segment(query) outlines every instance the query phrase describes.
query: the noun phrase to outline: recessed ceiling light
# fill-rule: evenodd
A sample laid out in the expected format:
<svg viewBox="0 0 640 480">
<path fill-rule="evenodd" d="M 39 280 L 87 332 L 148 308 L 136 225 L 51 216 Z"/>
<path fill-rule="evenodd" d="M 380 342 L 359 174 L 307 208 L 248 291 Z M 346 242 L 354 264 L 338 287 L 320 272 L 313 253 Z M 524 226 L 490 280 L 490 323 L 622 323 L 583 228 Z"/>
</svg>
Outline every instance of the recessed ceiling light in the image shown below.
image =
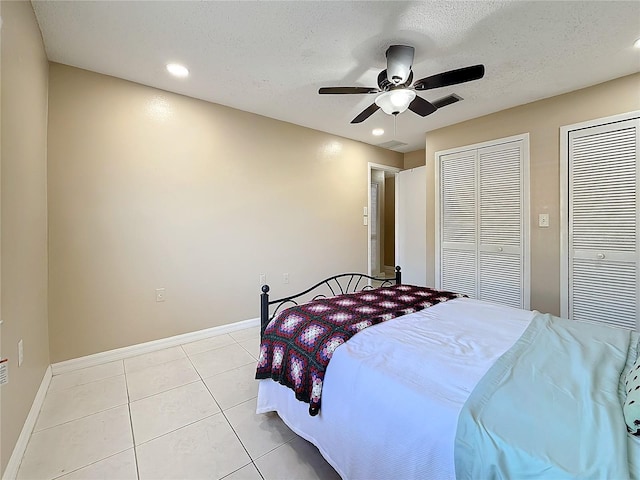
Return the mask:
<svg viewBox="0 0 640 480">
<path fill-rule="evenodd" d="M 634 47 L 640 49 L 640 38 L 638 38 L 634 43 Z"/>
<path fill-rule="evenodd" d="M 172 63 L 166 65 L 166 68 L 168 72 L 175 76 L 183 78 L 188 76 L 189 74 L 189 70 L 185 67 L 184 66 L 179 64 Z"/>
<path fill-rule="evenodd" d="M 384 130 L 381 128 L 376 128 L 372 130 L 372 134 L 375 136 L 380 136 L 384 134 Z"/>
</svg>

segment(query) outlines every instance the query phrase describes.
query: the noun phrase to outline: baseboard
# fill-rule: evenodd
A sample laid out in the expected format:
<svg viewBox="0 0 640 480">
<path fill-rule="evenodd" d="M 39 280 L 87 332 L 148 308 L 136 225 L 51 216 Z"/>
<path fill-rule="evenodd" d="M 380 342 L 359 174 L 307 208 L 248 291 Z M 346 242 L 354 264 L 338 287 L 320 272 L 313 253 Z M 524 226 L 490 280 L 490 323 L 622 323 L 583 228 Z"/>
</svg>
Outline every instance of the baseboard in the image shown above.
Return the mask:
<svg viewBox="0 0 640 480">
<path fill-rule="evenodd" d="M 48 388 L 52 378 L 52 369 L 50 365 L 46 370 L 42 380 L 20 434 L 3 475 L 1 480 L 14 480 L 17 476 L 18 470 L 23 457 L 26 450 L 29 439 L 34 428 L 40 411 L 42 407 Z"/>
<path fill-rule="evenodd" d="M 51 365 L 53 375 L 57 375 L 79 369 L 90 367 L 109 362 L 123 359 L 183 344 L 188 343 L 231 332 L 260 325 L 260 318 L 255 318 L 242 321 L 178 335 L 166 338 L 125 347 L 60 362 Z"/>
</svg>

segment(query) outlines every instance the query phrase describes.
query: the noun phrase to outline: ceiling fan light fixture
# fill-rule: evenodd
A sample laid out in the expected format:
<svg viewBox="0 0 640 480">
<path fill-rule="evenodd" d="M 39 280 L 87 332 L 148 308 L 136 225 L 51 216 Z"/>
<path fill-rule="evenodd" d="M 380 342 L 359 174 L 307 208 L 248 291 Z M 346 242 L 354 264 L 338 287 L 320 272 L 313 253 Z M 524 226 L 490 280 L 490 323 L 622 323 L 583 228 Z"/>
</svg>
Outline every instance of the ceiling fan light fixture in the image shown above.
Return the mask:
<svg viewBox="0 0 640 480">
<path fill-rule="evenodd" d="M 412 90 L 406 89 L 396 89 L 380 94 L 375 100 L 375 104 L 379 106 L 386 114 L 397 114 L 402 113 L 408 109 L 409 105 L 414 99 L 416 97 L 416 93 Z"/>
<path fill-rule="evenodd" d="M 372 130 L 372 135 L 376 136 L 380 136 L 384 134 L 384 129 L 380 128 L 376 128 Z"/>
</svg>

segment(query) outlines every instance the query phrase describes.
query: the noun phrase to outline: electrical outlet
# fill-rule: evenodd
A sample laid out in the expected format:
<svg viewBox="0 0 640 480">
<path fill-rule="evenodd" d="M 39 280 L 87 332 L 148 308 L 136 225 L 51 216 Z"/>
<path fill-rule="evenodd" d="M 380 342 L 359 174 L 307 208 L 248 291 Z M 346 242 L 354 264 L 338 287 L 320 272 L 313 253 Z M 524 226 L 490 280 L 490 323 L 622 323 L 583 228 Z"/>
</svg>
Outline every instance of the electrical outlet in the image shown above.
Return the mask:
<svg viewBox="0 0 640 480">
<path fill-rule="evenodd" d="M 263 274 L 259 274 L 259 280 L 260 286 L 265 285 L 266 285 L 266 274 L 262 273 Z"/>
<path fill-rule="evenodd" d="M 539 214 L 539 227 L 544 227 L 542 228 L 549 227 L 549 214 L 547 213 L 543 214 Z"/>
<path fill-rule="evenodd" d="M 283 283 L 285 284 L 289 284 L 289 273 L 284 273 L 283 276 Z"/>
<path fill-rule="evenodd" d="M 159 288 L 155 290 L 156 294 L 156 302 L 164 302 L 165 300 L 165 288 Z"/>
<path fill-rule="evenodd" d="M 22 366 L 24 353 L 23 350 L 23 340 L 21 339 L 18 343 L 18 365 L 20 368 L 21 364 Z"/>
</svg>

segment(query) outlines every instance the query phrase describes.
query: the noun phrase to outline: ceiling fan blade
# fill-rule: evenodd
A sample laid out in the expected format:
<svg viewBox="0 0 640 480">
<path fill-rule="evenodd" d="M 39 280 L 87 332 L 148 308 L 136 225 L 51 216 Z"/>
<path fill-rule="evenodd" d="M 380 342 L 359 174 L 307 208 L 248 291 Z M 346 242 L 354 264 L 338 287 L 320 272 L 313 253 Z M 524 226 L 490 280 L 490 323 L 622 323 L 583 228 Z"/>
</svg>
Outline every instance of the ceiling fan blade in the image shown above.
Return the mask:
<svg viewBox="0 0 640 480">
<path fill-rule="evenodd" d="M 321 87 L 318 92 L 320 94 L 369 94 L 378 93 L 381 91 L 379 89 L 370 87 Z"/>
<path fill-rule="evenodd" d="M 354 124 L 362 122 L 368 118 L 380 108 L 376 103 L 374 103 L 368 107 L 364 110 L 351 121 L 350 123 Z"/>
<path fill-rule="evenodd" d="M 408 108 L 415 113 L 423 117 L 424 117 L 436 111 L 438 108 L 431 103 L 424 99 L 418 96 L 417 95 L 411 103 L 410 103 Z"/>
<path fill-rule="evenodd" d="M 449 105 L 457 102 L 463 100 L 463 98 L 455 94 L 453 94 L 441 98 L 431 102 L 438 109 Z"/>
<path fill-rule="evenodd" d="M 414 89 L 419 91 L 443 87 L 462 83 L 479 79 L 483 77 L 485 72 L 485 67 L 481 64 L 444 72 L 415 81 Z"/>
</svg>

